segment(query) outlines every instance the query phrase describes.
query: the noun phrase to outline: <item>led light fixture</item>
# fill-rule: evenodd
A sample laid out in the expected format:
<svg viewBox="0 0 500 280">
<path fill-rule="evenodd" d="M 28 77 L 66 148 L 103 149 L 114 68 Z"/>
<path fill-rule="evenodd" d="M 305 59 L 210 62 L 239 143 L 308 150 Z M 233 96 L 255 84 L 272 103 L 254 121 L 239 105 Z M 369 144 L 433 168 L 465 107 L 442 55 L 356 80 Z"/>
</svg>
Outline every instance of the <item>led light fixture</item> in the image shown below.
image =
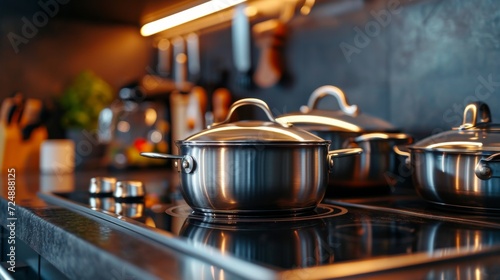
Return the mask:
<svg viewBox="0 0 500 280">
<path fill-rule="evenodd" d="M 146 24 L 142 27 L 140 31 L 142 36 L 149 36 L 185 23 L 208 15 L 228 8 L 236 5 L 246 1 L 247 0 L 212 0 L 196 6 L 182 11 Z"/>
</svg>

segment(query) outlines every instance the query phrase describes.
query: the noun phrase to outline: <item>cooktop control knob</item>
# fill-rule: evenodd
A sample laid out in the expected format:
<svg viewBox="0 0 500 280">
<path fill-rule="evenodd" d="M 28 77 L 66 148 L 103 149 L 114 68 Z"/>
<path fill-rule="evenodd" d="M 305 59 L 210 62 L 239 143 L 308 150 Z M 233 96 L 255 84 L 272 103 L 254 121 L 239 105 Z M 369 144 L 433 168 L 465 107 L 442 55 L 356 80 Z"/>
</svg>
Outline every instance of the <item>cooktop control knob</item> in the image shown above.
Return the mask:
<svg viewBox="0 0 500 280">
<path fill-rule="evenodd" d="M 129 180 L 125 181 L 117 181 L 116 183 L 116 187 L 114 193 L 114 197 L 117 198 L 125 199 L 132 198 L 140 198 L 144 197 L 145 193 L 145 191 L 144 184 L 140 181 L 134 181 Z"/>
<path fill-rule="evenodd" d="M 116 178 L 112 177 L 92 177 L 90 181 L 89 188 L 89 192 L 94 195 L 110 195 L 114 192 L 116 183 Z"/>
</svg>

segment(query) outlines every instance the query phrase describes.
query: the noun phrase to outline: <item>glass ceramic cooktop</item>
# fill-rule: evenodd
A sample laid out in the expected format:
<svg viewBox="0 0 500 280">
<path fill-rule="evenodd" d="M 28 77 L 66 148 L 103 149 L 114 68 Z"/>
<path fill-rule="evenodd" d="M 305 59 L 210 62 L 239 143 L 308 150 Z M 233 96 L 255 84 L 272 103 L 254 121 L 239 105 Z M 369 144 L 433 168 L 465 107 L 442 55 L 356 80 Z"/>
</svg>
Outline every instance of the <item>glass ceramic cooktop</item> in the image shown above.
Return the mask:
<svg viewBox="0 0 500 280">
<path fill-rule="evenodd" d="M 39 195 L 49 202 L 91 214 L 140 233 L 168 246 L 189 248 L 201 255 L 223 256 L 275 271 L 308 271 L 312 273 L 328 273 L 329 277 L 343 276 L 351 274 L 341 269 L 343 265 L 366 264 L 358 267 L 357 274 L 433 262 L 439 260 L 475 255 L 500 249 L 500 218 L 495 214 L 491 215 L 470 213 L 464 214 L 437 208 L 414 196 L 392 196 L 362 199 L 326 199 L 313 211 L 293 216 L 275 216 L 265 215 L 253 216 L 207 215 L 194 213 L 177 192 L 165 194 L 149 192 L 143 200 L 117 201 L 112 197 L 95 197 L 86 192 L 75 192 L 66 193 L 43 193 Z"/>
</svg>

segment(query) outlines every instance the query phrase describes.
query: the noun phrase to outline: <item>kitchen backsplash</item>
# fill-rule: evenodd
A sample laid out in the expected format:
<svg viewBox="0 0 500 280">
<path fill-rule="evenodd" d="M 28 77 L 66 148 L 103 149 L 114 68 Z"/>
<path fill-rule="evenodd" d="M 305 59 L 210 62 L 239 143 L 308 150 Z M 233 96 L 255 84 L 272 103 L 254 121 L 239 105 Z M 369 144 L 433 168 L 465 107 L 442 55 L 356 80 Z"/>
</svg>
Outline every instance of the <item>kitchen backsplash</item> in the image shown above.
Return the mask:
<svg viewBox="0 0 500 280">
<path fill-rule="evenodd" d="M 437 1 L 397 0 L 337 1 L 318 1 L 308 17 L 298 16 L 289 23 L 284 52 L 287 82 L 270 88 L 250 90 L 237 86 L 233 60 L 230 27 L 200 33 L 201 55 L 201 84 L 217 81 L 224 70 L 229 72 L 228 86 L 235 98 L 255 97 L 266 100 L 275 114 L 297 111 L 305 103 L 314 89 L 325 84 L 336 85 L 344 90 L 350 102 L 358 105 L 363 112 L 385 119 L 418 138 L 459 125 L 465 104 L 479 99 L 490 104 L 494 121 L 500 122 L 500 65 L 500 2 L 489 0 L 476 1 L 460 0 Z M 57 93 L 79 71 L 90 67 L 117 88 L 146 73 L 152 57 L 151 38 L 141 38 L 136 27 L 85 22 L 66 22 L 55 19 L 39 30 L 39 34 L 27 44 L 21 44 L 19 53 L 14 53 L 7 36 L 8 31 L 21 29 L 18 16 L 7 16 L 4 10 L 0 19 L 1 27 L 0 62 L 0 95 L 2 99 L 16 89 L 24 90 L 28 96 L 40 97 Z M 255 45 L 252 50 L 253 67 L 257 65 L 260 51 Z M 320 106 L 328 107 L 334 100 L 324 100 Z"/>
<path fill-rule="evenodd" d="M 285 58 L 290 78 L 289 85 L 249 91 L 237 87 L 232 78 L 232 90 L 237 97 L 250 96 L 264 99 L 276 113 L 295 111 L 302 105 L 306 104 L 309 96 L 315 88 L 329 83 L 344 89 L 350 103 L 357 104 L 363 112 L 388 120 L 398 127 L 419 137 L 456 127 L 461 123 L 464 108 L 467 103 L 478 100 L 485 101 L 491 108 L 493 121 L 500 122 L 500 63 L 500 1 L 474 1 L 460 0 L 438 1 L 417 1 L 379 0 L 365 2 L 361 7 L 337 16 L 332 15 L 343 1 L 331 1 L 315 8 L 310 16 L 293 25 L 288 35 Z M 231 69 L 230 43 L 231 35 L 229 29 L 201 36 L 204 46 L 202 55 L 205 59 L 205 73 L 213 71 L 214 64 Z M 336 106 L 334 101 L 324 99 L 321 107 Z M 254 63 L 257 63 L 258 49 L 253 49 Z"/>
</svg>

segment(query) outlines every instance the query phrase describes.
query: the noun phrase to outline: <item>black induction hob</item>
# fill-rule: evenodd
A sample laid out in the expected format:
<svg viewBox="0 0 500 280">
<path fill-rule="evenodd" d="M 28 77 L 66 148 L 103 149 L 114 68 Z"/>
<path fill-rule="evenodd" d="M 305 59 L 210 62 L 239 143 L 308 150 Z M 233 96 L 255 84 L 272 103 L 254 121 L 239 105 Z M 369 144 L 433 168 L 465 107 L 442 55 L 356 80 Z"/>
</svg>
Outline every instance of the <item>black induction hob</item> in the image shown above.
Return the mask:
<svg viewBox="0 0 500 280">
<path fill-rule="evenodd" d="M 220 273 L 227 270 L 243 278 L 258 279 L 307 279 L 330 278 L 365 275 L 452 260 L 474 259 L 479 256 L 500 254 L 500 216 L 496 213 L 476 213 L 453 211 L 431 205 L 413 194 L 363 198 L 326 198 L 314 211 L 292 215 L 273 216 L 269 215 L 245 216 L 204 215 L 193 212 L 177 191 L 165 193 L 149 191 L 144 199 L 118 201 L 111 196 L 91 196 L 88 192 L 75 191 L 67 193 L 39 193 L 47 202 L 89 214 L 119 225 L 168 246 L 212 263 L 213 267 L 195 268 L 213 277 L 215 268 Z M 477 269 L 485 275 L 500 275 L 500 268 L 475 266 L 464 272 L 452 271 L 453 278 L 460 277 L 460 273 L 477 274 Z M 423 278 L 434 279 L 436 275 L 427 275 Z"/>
</svg>

